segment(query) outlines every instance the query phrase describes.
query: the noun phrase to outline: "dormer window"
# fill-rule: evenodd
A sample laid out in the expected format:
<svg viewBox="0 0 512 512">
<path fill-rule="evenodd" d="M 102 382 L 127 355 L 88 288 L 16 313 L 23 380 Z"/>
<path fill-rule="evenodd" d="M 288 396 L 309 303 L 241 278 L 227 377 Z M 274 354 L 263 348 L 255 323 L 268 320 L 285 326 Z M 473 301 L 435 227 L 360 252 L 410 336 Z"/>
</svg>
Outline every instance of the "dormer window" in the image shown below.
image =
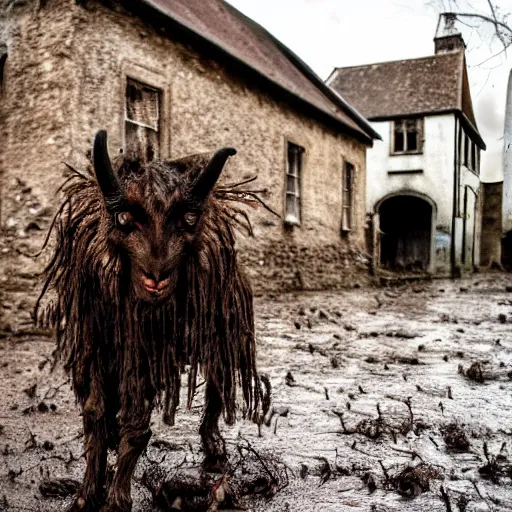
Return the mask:
<svg viewBox="0 0 512 512">
<path fill-rule="evenodd" d="M 392 146 L 391 151 L 392 154 L 408 154 L 421 153 L 423 144 L 423 118 L 416 118 L 414 119 L 407 119 L 397 120 L 393 122 Z"/>
</svg>

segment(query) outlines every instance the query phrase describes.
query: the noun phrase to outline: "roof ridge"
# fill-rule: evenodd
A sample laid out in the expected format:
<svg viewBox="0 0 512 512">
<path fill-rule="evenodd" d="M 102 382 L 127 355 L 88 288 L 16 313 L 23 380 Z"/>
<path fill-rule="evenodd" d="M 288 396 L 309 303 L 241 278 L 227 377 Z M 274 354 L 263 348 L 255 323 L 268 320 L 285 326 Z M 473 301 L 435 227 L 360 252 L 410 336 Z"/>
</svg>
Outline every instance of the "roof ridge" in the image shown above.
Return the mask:
<svg viewBox="0 0 512 512">
<path fill-rule="evenodd" d="M 357 65 L 351 66 L 343 66 L 335 67 L 333 71 L 329 77 L 333 74 L 335 70 L 352 69 L 370 67 L 370 66 L 392 64 L 400 62 L 418 61 L 423 60 L 427 60 L 437 58 L 443 58 L 447 56 L 452 56 L 456 54 L 462 54 L 465 52 L 459 51 L 455 52 L 450 52 L 442 53 L 426 56 L 401 59 L 397 59 L 388 61 L 374 62 L 366 64 Z"/>
</svg>

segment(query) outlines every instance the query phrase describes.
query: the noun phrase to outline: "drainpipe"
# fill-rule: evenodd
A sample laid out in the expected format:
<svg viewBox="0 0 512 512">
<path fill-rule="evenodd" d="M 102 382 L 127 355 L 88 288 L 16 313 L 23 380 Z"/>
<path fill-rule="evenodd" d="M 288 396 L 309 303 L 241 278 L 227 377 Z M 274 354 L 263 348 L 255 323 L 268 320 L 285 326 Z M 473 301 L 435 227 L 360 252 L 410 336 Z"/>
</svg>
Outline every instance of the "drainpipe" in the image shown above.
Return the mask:
<svg viewBox="0 0 512 512">
<path fill-rule="evenodd" d="M 454 140 L 454 182 L 453 189 L 452 212 L 451 235 L 450 257 L 451 269 L 451 275 L 452 279 L 460 277 L 460 273 L 456 271 L 456 238 L 455 233 L 457 209 L 457 194 L 458 190 L 457 175 L 457 167 L 458 159 L 457 157 L 459 149 L 458 144 L 458 133 L 460 130 L 460 121 L 456 115 L 455 121 Z"/>
</svg>

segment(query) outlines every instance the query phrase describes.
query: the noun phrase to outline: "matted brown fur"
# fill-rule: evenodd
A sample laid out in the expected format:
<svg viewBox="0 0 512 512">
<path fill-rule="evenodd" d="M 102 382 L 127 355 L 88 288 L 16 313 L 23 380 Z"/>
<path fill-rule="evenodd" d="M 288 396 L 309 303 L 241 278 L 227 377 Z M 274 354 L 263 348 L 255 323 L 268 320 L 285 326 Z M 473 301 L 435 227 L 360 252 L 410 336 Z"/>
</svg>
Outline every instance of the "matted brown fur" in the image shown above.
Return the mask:
<svg viewBox="0 0 512 512">
<path fill-rule="evenodd" d="M 198 371 L 217 384 L 222 396 L 225 421 L 230 425 L 235 418 L 237 384 L 241 386 L 247 411 L 251 413 L 259 406 L 260 388 L 256 368 L 252 294 L 248 281 L 237 265 L 233 227 L 235 223 L 245 224 L 246 216 L 236 205 L 252 199 L 236 185 L 215 188 L 203 207 L 199 234 L 185 249 L 173 275 L 174 291 L 165 302 L 155 305 L 138 300 L 132 293 L 129 260 L 108 241 L 112 224 L 100 189 L 90 170 L 86 176 L 75 171 L 62 188 L 65 199 L 55 218 L 56 244 L 55 253 L 44 274 L 45 281 L 40 300 L 53 290 L 53 300 L 38 312 L 39 322 L 56 330 L 58 352 L 72 377 L 75 394 L 82 408 L 91 393 L 91 381 L 98 380 L 109 420 L 109 439 L 118 438 L 116 414 L 134 414 L 154 392 L 157 403 L 163 405 L 165 421 L 172 424 L 179 401 L 181 375 L 186 365 L 190 365 L 188 384 L 189 407 L 195 390 Z M 133 180 L 141 179 L 121 157 L 114 165 L 121 183 L 127 190 Z M 182 160 L 193 170 L 207 162 L 205 154 Z"/>
</svg>

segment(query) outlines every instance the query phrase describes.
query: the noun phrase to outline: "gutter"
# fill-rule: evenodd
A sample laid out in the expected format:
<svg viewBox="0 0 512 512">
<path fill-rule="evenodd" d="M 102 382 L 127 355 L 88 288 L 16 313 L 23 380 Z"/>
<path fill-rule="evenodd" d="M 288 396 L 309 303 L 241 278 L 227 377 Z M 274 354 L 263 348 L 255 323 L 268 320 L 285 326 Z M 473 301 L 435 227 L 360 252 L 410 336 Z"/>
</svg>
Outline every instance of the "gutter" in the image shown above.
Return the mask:
<svg viewBox="0 0 512 512">
<path fill-rule="evenodd" d="M 247 68 L 269 83 L 306 104 L 315 110 L 327 116 L 348 131 L 355 137 L 371 145 L 374 139 L 381 139 L 380 135 L 374 130 L 364 118 L 353 109 L 340 97 L 335 102 L 330 92 L 330 88 L 296 55 L 261 26 L 227 3 L 227 5 L 267 34 L 302 72 L 325 95 L 337 106 L 349 115 L 349 116 L 362 131 L 358 131 L 330 112 L 318 106 L 296 93 L 291 91 L 227 49 L 223 44 L 198 32 L 184 21 L 176 18 L 171 13 L 157 5 L 151 0 L 141 0 L 140 2 L 163 15 L 167 19 L 175 23 L 202 42 L 213 46 L 226 56 Z"/>
</svg>

